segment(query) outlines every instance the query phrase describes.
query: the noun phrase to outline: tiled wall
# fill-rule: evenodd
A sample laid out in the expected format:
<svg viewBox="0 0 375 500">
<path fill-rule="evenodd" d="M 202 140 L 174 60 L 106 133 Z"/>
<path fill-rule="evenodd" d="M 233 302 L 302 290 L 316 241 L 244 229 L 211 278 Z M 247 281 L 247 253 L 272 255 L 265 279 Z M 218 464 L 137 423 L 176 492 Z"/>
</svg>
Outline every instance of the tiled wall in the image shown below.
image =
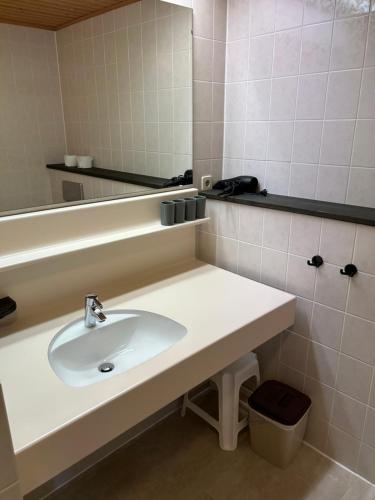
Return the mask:
<svg viewBox="0 0 375 500">
<path fill-rule="evenodd" d="M 132 184 L 93 177 L 89 176 L 54 170 L 48 170 L 48 173 L 50 181 L 53 203 L 64 203 L 62 181 L 67 181 L 79 183 L 83 184 L 83 189 L 84 199 L 86 200 L 124 194 L 145 193 L 154 191 L 154 189 Z"/>
<path fill-rule="evenodd" d="M 202 175 L 212 175 L 215 181 L 221 178 L 222 172 L 224 121 L 224 93 L 225 71 L 226 21 L 227 4 L 226 0 L 193 0 L 193 26 L 194 34 L 193 75 L 194 97 L 193 113 L 194 121 L 194 177 L 196 186 L 200 188 L 199 180 Z"/>
<path fill-rule="evenodd" d="M 47 162 L 61 162 L 65 149 L 65 140 L 56 49 L 54 32 L 4 24 L 0 24 L 0 171 L 1 175 L 0 190 L 0 211 L 45 204 L 51 202 L 51 193 L 45 167 Z"/>
<path fill-rule="evenodd" d="M 228 24 L 226 66 L 224 164 L 224 176 L 251 174 L 258 176 L 262 185 L 274 193 L 375 207 L 375 5 L 370 6 L 370 0 L 228 0 Z"/>
<path fill-rule="evenodd" d="M 306 439 L 316 447 L 375 483 L 375 384 L 374 375 L 375 353 L 375 228 L 260 208 L 209 201 L 208 212 L 212 219 L 198 234 L 198 254 L 203 260 L 262 283 L 288 291 L 298 296 L 296 325 L 258 349 L 263 378 L 276 378 L 306 392 L 314 400 Z M 340 274 L 340 268 L 352 262 L 357 265 L 359 272 L 352 280 Z M 319 253 L 326 262 L 318 270 L 307 265 L 307 259 Z"/>
<path fill-rule="evenodd" d="M 0 466 L 0 500 L 21 500 L 21 495 L 18 482 L 18 479 L 12 443 L 5 405 L 2 392 L 1 385 L 0 386 Z"/>
<path fill-rule="evenodd" d="M 68 150 L 74 154 L 93 154 L 97 166 L 165 177 L 177 175 L 192 167 L 192 153 L 191 22 L 191 11 L 157 0 L 144 0 L 87 20 L 57 32 L 57 39 Z"/>
</svg>

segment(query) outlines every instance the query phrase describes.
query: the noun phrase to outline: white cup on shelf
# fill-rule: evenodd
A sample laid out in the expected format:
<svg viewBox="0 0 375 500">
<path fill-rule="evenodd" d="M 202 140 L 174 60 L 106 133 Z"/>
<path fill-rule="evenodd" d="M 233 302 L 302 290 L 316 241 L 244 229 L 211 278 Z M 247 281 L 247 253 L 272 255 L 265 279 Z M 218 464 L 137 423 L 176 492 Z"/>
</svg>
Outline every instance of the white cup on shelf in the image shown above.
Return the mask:
<svg viewBox="0 0 375 500">
<path fill-rule="evenodd" d="M 70 155 L 66 154 L 68 155 L 64 155 L 64 162 L 65 166 L 70 167 L 76 167 L 77 165 L 77 156 L 75 155 Z"/>
<path fill-rule="evenodd" d="M 91 156 L 83 155 L 77 157 L 78 165 L 79 168 L 91 168 L 92 166 L 93 161 L 93 157 Z"/>
</svg>

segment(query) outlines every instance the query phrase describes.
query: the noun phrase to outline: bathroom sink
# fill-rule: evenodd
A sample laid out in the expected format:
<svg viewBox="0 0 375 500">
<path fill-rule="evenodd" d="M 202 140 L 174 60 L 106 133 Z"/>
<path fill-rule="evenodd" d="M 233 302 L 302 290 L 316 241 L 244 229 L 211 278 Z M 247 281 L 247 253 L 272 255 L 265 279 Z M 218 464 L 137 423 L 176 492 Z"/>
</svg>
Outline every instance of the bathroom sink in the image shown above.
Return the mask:
<svg viewBox="0 0 375 500">
<path fill-rule="evenodd" d="M 106 312 L 106 321 L 98 324 L 92 328 L 86 328 L 83 317 L 69 324 L 57 333 L 49 345 L 48 354 L 50 365 L 58 377 L 68 385 L 78 387 L 86 386 L 112 377 L 146 361 L 167 349 L 184 337 L 188 331 L 184 326 L 164 316 L 141 310 L 116 310 Z"/>
</svg>

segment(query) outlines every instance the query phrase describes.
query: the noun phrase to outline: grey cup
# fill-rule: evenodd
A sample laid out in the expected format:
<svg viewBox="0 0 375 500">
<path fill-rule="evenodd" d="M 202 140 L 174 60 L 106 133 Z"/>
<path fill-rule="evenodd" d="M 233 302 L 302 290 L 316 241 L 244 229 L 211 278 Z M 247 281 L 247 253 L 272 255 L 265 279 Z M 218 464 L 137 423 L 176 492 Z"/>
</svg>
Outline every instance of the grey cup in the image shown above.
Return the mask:
<svg viewBox="0 0 375 500">
<path fill-rule="evenodd" d="M 194 197 L 196 201 L 196 217 L 197 219 L 201 219 L 205 218 L 206 201 L 206 197 L 204 196 L 198 195 Z"/>
<path fill-rule="evenodd" d="M 186 221 L 192 221 L 196 219 L 196 202 L 195 198 L 191 197 L 187 197 L 189 198 L 185 198 L 186 209 L 185 212 L 185 217 Z"/>
<path fill-rule="evenodd" d="M 160 203 L 161 223 L 161 224 L 165 226 L 169 226 L 174 225 L 175 217 L 175 203 L 172 201 L 163 201 Z"/>
<path fill-rule="evenodd" d="M 176 199 L 172 201 L 175 203 L 175 223 L 181 223 L 185 222 L 185 217 L 186 203 L 184 199 Z"/>
</svg>

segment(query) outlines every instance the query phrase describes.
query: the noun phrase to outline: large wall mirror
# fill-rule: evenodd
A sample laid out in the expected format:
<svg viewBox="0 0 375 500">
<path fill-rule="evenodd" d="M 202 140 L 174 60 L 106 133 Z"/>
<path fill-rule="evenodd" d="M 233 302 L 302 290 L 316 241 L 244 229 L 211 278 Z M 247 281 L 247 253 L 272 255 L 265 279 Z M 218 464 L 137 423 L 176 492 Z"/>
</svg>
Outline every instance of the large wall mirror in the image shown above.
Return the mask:
<svg viewBox="0 0 375 500">
<path fill-rule="evenodd" d="M 43 0 L 30 3 L 32 9 L 24 13 L 1 1 L 0 46 L 0 216 L 63 203 L 75 203 L 112 196 L 146 192 L 192 182 L 192 10 L 159 0 L 125 1 L 119 9 L 107 10 L 119 1 L 78 2 L 73 14 L 81 19 L 78 23 L 63 0 L 50 9 Z M 93 157 L 92 168 L 66 167 L 63 156 L 67 154 Z M 83 158 L 80 165 L 90 165 L 90 159 Z"/>
</svg>

